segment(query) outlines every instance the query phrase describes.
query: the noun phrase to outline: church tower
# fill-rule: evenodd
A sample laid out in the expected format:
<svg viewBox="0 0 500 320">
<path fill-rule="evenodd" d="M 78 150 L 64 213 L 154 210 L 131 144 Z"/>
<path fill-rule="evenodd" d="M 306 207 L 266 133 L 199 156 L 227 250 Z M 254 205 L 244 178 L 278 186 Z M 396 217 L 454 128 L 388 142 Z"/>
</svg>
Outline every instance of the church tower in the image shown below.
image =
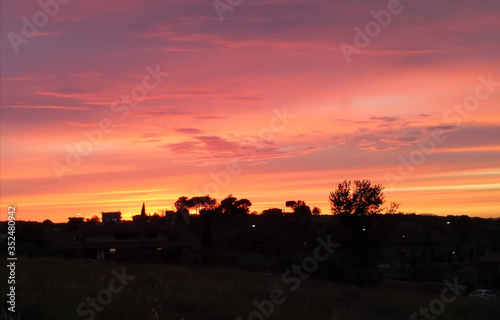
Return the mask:
<svg viewBox="0 0 500 320">
<path fill-rule="evenodd" d="M 144 201 L 143 204 L 141 212 L 141 216 L 142 218 L 146 218 L 145 205 Z"/>
</svg>

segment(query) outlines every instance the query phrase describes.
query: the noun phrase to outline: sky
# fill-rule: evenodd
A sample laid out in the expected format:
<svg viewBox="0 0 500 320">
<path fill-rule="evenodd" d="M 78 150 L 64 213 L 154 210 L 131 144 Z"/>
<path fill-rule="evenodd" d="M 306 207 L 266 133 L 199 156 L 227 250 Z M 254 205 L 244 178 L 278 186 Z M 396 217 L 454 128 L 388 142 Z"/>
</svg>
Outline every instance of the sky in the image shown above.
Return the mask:
<svg viewBox="0 0 500 320">
<path fill-rule="evenodd" d="M 140 212 L 143 201 L 149 214 L 172 208 L 177 197 L 209 194 L 220 201 L 228 195 L 251 199 L 255 212 L 274 207 L 284 208 L 286 200 L 303 200 L 329 214 L 328 194 L 343 180 L 367 179 L 384 186 L 387 202 L 400 202 L 403 212 L 500 217 L 500 19 L 500 3 L 496 0 L 472 1 L 461 0 L 407 1 L 226 0 L 214 1 L 180 0 L 163 1 L 119 0 L 99 1 L 29 0 L 1 2 L 1 181 L 1 220 L 5 220 L 9 204 L 17 205 L 17 219 L 62 222 L 79 213 L 87 219 L 104 211 L 121 211 L 126 219 Z"/>
</svg>

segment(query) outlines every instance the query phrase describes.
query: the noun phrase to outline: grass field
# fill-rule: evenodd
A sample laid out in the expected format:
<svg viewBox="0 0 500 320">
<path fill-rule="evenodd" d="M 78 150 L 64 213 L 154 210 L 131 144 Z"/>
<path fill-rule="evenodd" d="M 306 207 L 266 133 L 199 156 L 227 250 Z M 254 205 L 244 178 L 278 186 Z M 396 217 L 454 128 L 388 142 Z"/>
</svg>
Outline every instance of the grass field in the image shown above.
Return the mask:
<svg viewBox="0 0 500 320">
<path fill-rule="evenodd" d="M 206 319 L 217 320 L 236 319 L 239 315 L 243 319 L 285 319 L 289 320 L 310 319 L 318 320 L 361 319 L 395 320 L 407 319 L 421 307 L 428 307 L 432 300 L 440 297 L 439 293 L 416 291 L 379 286 L 362 288 L 311 279 L 303 280 L 295 291 L 291 291 L 292 284 L 284 284 L 280 274 L 265 275 L 242 270 L 212 267 L 189 267 L 160 264 L 125 264 L 109 261 L 93 261 L 67 260 L 56 258 L 18 258 L 16 274 L 16 307 L 21 319 L 52 320 L 57 319 L 92 319 L 90 314 L 82 316 L 77 314 L 77 307 L 89 297 L 96 297 L 100 289 L 107 289 L 110 281 L 114 276 L 112 270 L 120 272 L 125 268 L 125 273 L 134 277 L 120 292 L 113 295 L 109 304 L 103 306 L 103 310 L 95 313 L 95 319 L 118 320 L 167 320 L 174 319 L 199 320 Z M 461 296 L 456 301 L 445 305 L 444 312 L 435 319 L 452 320 L 500 320 L 500 301 L 480 301 Z M 254 300 L 270 299 L 270 293 L 276 289 L 282 289 L 285 301 L 275 309 L 269 317 L 249 316 L 256 308 L 253 304 Z M 2 282 L 2 293 L 5 298 L 5 282 Z M 113 286 L 118 287 L 119 283 L 114 281 Z"/>
</svg>

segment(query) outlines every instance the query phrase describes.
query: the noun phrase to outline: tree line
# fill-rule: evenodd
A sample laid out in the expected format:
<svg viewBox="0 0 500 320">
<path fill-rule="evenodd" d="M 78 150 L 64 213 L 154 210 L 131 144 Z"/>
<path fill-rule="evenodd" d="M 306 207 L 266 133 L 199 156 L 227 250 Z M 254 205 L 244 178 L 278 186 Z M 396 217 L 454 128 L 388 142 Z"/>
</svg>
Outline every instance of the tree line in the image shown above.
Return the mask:
<svg viewBox="0 0 500 320">
<path fill-rule="evenodd" d="M 344 218 L 370 216 L 381 212 L 384 210 L 382 206 L 385 202 L 385 197 L 383 191 L 384 187 L 379 184 L 374 184 L 369 180 L 360 180 L 348 181 L 346 180 L 338 184 L 336 189 L 330 192 L 329 197 L 330 209 L 332 214 Z M 250 209 L 252 202 L 247 198 L 238 199 L 231 194 L 219 202 L 209 195 L 190 197 L 182 196 L 174 203 L 177 213 L 189 213 L 189 209 L 195 209 L 200 216 L 231 215 L 237 215 L 258 214 L 254 211 L 250 213 Z M 311 208 L 302 200 L 291 200 L 285 202 L 285 206 L 293 211 L 288 213 L 279 208 L 271 208 L 262 211 L 261 216 L 275 217 L 289 215 L 300 217 L 306 217 L 321 214 L 321 210 L 317 207 Z M 399 203 L 392 202 L 389 208 L 385 208 L 387 213 L 397 213 Z"/>
</svg>

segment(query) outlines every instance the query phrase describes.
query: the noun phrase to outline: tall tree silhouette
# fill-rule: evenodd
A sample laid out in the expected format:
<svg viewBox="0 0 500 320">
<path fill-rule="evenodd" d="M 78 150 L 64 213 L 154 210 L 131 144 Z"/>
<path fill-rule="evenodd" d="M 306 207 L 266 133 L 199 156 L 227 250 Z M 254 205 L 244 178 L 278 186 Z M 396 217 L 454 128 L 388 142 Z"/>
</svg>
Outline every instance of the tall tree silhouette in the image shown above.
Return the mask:
<svg viewBox="0 0 500 320">
<path fill-rule="evenodd" d="M 330 192 L 329 200 L 332 213 L 343 217 L 358 216 L 369 216 L 381 211 L 381 206 L 384 202 L 383 187 L 378 184 L 373 184 L 368 180 L 355 180 L 353 188 L 350 181 L 345 180 L 339 184 L 336 190 Z"/>
</svg>

